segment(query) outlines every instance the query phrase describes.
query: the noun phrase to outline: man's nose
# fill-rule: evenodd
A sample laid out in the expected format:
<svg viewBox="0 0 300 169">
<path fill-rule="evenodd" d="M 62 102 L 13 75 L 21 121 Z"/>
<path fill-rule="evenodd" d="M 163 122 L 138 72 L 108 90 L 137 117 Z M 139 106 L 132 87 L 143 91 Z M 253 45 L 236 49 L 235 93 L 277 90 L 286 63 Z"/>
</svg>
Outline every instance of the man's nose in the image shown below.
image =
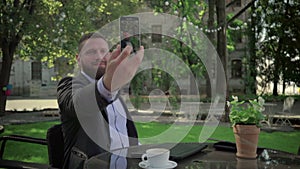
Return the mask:
<svg viewBox="0 0 300 169">
<path fill-rule="evenodd" d="M 106 57 L 106 53 L 100 52 L 102 51 L 97 51 L 94 57 L 97 59 L 102 59 Z"/>
<path fill-rule="evenodd" d="M 108 60 L 110 58 L 111 54 L 111 52 L 107 52 L 104 56 L 103 58 L 104 60 Z"/>
</svg>

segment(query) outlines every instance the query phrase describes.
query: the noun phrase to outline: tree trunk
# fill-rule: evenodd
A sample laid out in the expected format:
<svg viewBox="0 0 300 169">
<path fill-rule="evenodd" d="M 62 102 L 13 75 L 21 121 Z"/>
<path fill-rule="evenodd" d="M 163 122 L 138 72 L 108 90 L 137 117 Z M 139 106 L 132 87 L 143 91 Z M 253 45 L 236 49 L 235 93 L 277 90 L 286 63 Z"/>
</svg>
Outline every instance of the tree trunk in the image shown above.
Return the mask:
<svg viewBox="0 0 300 169">
<path fill-rule="evenodd" d="M 220 25 L 221 29 L 217 34 L 217 51 L 219 55 L 221 61 L 223 65 L 225 75 L 225 79 L 221 78 L 223 75 L 221 75 L 222 69 L 219 65 L 218 67 L 217 74 L 217 81 L 218 87 L 222 87 L 217 91 L 222 92 L 222 96 L 224 92 L 226 96 L 226 101 L 229 100 L 228 86 L 227 79 L 227 56 L 226 52 L 227 47 L 226 36 L 226 20 L 225 5 L 225 1 L 221 0 L 216 0 L 217 22 L 219 27 Z M 225 119 L 224 117 L 225 122 L 228 122 L 229 120 L 229 108 L 226 103 L 225 106 Z"/>
<path fill-rule="evenodd" d="M 215 10 L 214 6 L 215 8 L 215 0 L 209 0 L 209 4 L 207 5 L 209 5 L 208 9 L 209 7 L 208 24 L 208 29 L 213 29 L 214 25 L 214 20 Z M 211 85 L 210 81 L 211 82 L 207 72 L 211 70 L 207 70 L 207 71 L 204 76 L 206 80 L 206 94 L 207 98 L 211 98 L 211 88 L 212 90 Z M 214 44 L 215 38 L 215 33 L 213 32 L 209 32 L 207 35 L 208 39 L 210 40 L 212 44 Z"/>
<path fill-rule="evenodd" d="M 209 0 L 209 5 L 208 9 L 209 7 L 208 24 L 208 29 L 212 29 L 214 26 L 214 22 L 215 22 L 214 18 L 215 12 L 214 8 L 215 6 L 215 0 Z M 215 37 L 215 33 L 213 32 L 209 32 L 207 35 L 212 44 L 214 44 Z"/>
<path fill-rule="evenodd" d="M 246 73 L 247 73 L 246 77 L 247 76 L 245 80 L 246 80 L 246 86 L 245 86 L 247 95 L 248 94 L 256 94 L 256 80 L 257 72 L 256 59 L 257 59 L 256 55 L 256 51 L 255 42 L 257 42 L 257 40 L 255 36 L 256 32 L 250 30 L 250 37 L 249 46 L 250 50 L 249 51 L 250 55 L 249 62 L 249 66 L 245 66 L 247 67 Z M 256 17 L 253 17 L 253 15 L 251 15 L 251 29 L 254 29 L 256 26 L 257 22 Z M 255 8 L 254 4 L 251 6 L 251 10 L 255 12 Z"/>
<path fill-rule="evenodd" d="M 277 77 L 276 80 L 275 78 L 273 82 L 274 84 L 273 91 L 273 95 L 276 96 L 278 96 L 278 89 L 277 84 L 278 86 L 278 82 Z"/>
<path fill-rule="evenodd" d="M 279 70 L 277 61 L 276 60 L 278 59 L 275 59 L 275 63 L 274 61 L 275 67 L 274 76 L 273 83 L 274 85 L 273 90 L 273 94 L 274 96 L 278 96 L 278 90 L 279 76 Z"/>
<path fill-rule="evenodd" d="M 286 84 L 286 80 L 284 78 L 283 80 L 283 85 L 282 90 L 282 94 L 285 95 Z"/>
<path fill-rule="evenodd" d="M 3 53 L 2 60 L 2 64 L 0 78 L 0 85 L 1 89 L 0 96 L 0 116 L 2 116 L 5 114 L 5 110 L 7 97 L 5 94 L 6 93 L 2 90 L 4 86 L 7 86 L 9 82 L 10 73 L 12 64 L 13 56 L 13 54 L 14 52 L 10 50 L 9 45 L 5 44 L 2 48 L 2 55 Z M 15 47 L 14 48 L 15 50 Z"/>
<path fill-rule="evenodd" d="M 280 38 L 278 44 L 278 48 L 273 50 L 274 52 L 274 58 L 275 56 L 274 65 L 274 75 L 273 84 L 274 82 L 273 94 L 274 96 L 278 96 L 278 84 L 280 79 L 280 75 L 282 72 L 282 62 L 281 58 L 283 54 L 282 53 L 282 46 L 283 42 L 281 41 L 284 39 Z"/>
</svg>

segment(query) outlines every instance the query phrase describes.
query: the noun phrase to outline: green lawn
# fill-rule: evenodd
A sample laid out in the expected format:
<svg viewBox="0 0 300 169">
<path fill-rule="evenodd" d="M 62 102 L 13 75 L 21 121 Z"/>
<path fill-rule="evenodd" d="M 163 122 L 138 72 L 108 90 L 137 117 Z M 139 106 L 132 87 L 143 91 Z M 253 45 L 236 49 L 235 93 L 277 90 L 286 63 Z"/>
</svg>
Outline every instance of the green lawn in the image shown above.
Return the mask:
<svg viewBox="0 0 300 169">
<path fill-rule="evenodd" d="M 299 131 L 287 132 L 274 132 L 270 133 L 262 131 L 260 134 L 259 139 L 259 144 L 258 146 L 262 147 L 275 149 L 284 151 L 296 154 L 300 145 L 300 131 L 298 130 Z M 158 123 L 149 123 L 141 124 L 143 123 L 138 123 L 137 125 L 139 136 L 143 138 L 144 137 L 152 137 L 150 136 L 156 135 L 162 131 L 167 130 L 171 125 L 162 124 Z M 228 141 L 235 142 L 234 135 L 231 127 L 218 126 L 210 138 L 214 138 L 216 139 Z M 200 133 L 202 131 L 203 127 L 204 126 L 197 125 L 193 126 L 188 134 L 182 141 L 183 142 L 198 142 Z"/>
<path fill-rule="evenodd" d="M 8 142 L 4 156 L 5 159 L 10 159 L 26 161 L 44 163 L 48 163 L 47 148 L 46 146 L 30 144 L 26 143 L 19 143 L 10 141 L 12 142 Z M 295 131 L 293 132 L 275 132 L 271 133 L 261 132 L 259 140 L 259 147 L 265 147 L 285 151 L 293 153 L 297 153 L 299 145 L 300 135 L 300 131 Z M 152 122 L 153 123 L 136 123 L 139 135 L 142 144 L 153 143 L 157 143 L 152 141 L 147 140 L 147 138 L 151 138 L 165 131 L 169 131 L 170 128 L 174 129 L 176 132 L 172 131 L 168 138 L 164 137 L 166 139 L 159 138 L 160 143 L 166 140 L 170 140 L 171 137 L 177 135 L 184 133 L 187 126 L 181 125 L 176 125 L 156 123 Z M 60 122 L 56 121 L 54 122 L 48 122 L 28 124 L 18 125 L 11 125 L 5 126 L 5 131 L 2 135 L 16 134 L 37 137 L 41 138 L 45 138 L 47 129 L 51 126 Z M 218 126 L 209 138 L 212 138 L 229 141 L 234 141 L 234 136 L 231 127 Z M 204 126 L 193 126 L 189 132 L 184 138 L 181 142 L 198 142 L 200 133 Z"/>
</svg>

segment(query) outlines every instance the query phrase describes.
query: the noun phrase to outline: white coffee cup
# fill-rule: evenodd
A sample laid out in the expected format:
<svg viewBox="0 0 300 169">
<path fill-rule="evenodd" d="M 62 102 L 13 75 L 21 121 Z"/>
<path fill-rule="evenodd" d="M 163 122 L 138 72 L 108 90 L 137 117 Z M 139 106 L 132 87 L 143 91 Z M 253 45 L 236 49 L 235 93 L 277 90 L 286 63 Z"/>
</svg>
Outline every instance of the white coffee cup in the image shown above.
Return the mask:
<svg viewBox="0 0 300 169">
<path fill-rule="evenodd" d="M 160 167 L 167 166 L 169 161 L 170 151 L 168 149 L 162 148 L 152 148 L 154 149 L 150 149 L 146 150 L 146 154 L 144 154 L 142 155 L 142 159 L 145 163 L 146 160 L 148 164 L 150 167 Z"/>
</svg>

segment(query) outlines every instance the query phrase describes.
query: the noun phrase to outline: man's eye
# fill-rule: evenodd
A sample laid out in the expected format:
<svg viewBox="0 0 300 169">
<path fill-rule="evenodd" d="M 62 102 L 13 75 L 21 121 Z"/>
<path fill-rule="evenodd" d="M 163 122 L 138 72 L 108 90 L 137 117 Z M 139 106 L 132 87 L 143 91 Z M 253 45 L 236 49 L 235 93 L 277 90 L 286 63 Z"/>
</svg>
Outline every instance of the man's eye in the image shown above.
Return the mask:
<svg viewBox="0 0 300 169">
<path fill-rule="evenodd" d="M 102 50 L 100 52 L 103 54 L 105 54 L 109 51 L 106 50 Z"/>
<path fill-rule="evenodd" d="M 87 55 L 94 55 L 98 52 L 95 50 L 89 50 L 84 53 Z"/>
</svg>

